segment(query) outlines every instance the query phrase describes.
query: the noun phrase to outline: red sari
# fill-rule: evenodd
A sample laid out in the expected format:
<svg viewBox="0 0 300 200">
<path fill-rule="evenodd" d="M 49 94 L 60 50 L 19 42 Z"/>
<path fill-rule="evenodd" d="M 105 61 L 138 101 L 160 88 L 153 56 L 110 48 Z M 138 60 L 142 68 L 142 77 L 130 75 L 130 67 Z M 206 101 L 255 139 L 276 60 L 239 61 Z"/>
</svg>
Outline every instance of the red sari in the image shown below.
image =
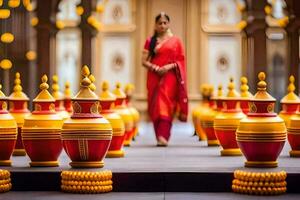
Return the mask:
<svg viewBox="0 0 300 200">
<path fill-rule="evenodd" d="M 162 76 L 160 76 L 156 73 L 149 70 L 147 76 L 148 102 L 148 111 L 151 119 L 154 123 L 155 132 L 157 137 L 162 135 L 165 139 L 169 139 L 172 120 L 175 114 L 178 116 L 179 120 L 183 121 L 187 121 L 188 103 L 186 85 L 186 72 L 184 51 L 182 43 L 178 37 L 173 36 L 156 45 L 155 49 L 156 55 L 151 58 L 150 62 L 159 66 L 160 67 L 174 62 L 176 65 L 175 69 L 169 71 Z M 149 49 L 151 38 L 146 41 L 144 48 L 145 50 L 149 51 Z"/>
</svg>

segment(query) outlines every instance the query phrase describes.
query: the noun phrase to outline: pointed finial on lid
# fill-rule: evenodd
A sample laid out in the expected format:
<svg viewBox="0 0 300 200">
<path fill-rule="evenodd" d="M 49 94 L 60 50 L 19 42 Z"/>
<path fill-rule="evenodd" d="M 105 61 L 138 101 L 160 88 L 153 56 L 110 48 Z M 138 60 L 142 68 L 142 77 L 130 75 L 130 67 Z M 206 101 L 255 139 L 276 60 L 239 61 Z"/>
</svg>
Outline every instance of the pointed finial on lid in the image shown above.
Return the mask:
<svg viewBox="0 0 300 200">
<path fill-rule="evenodd" d="M 109 85 L 108 81 L 103 81 L 102 84 L 102 91 L 107 91 L 109 89 Z"/>
<path fill-rule="evenodd" d="M 90 71 L 87 65 L 84 65 L 81 71 L 82 76 L 84 76 L 84 78 L 82 80 L 80 85 L 83 87 L 89 87 L 90 83 L 91 85 L 91 80 L 87 77 L 90 75 Z"/>
<path fill-rule="evenodd" d="M 264 72 L 260 72 L 258 75 L 259 81 L 257 84 L 257 91 L 255 95 L 254 94 L 254 99 L 252 100 L 256 101 L 254 100 L 267 101 L 276 101 L 276 99 L 275 99 L 265 90 L 267 90 L 266 86 L 267 88 L 267 83 L 265 82 L 266 74 Z"/>
<path fill-rule="evenodd" d="M 68 81 L 67 80 L 65 84 L 65 88 L 64 95 L 65 93 L 65 98 L 70 98 L 72 95 L 70 87 L 70 82 Z"/>
<path fill-rule="evenodd" d="M 116 87 L 113 92 L 116 96 L 118 98 L 126 98 L 126 94 L 122 91 L 121 87 L 121 83 L 119 82 L 117 82 L 116 85 Z"/>
<path fill-rule="evenodd" d="M 58 82 L 59 79 L 57 75 L 53 75 L 52 78 L 53 83 L 52 86 L 52 95 L 56 100 L 60 100 L 63 99 L 63 95 L 62 92 L 59 91 L 60 88 Z"/>
<path fill-rule="evenodd" d="M 9 97 L 9 99 L 13 101 L 14 100 L 25 100 L 25 101 L 29 100 L 28 96 L 24 93 L 22 91 L 21 81 L 20 77 L 21 77 L 19 72 L 16 72 L 15 76 L 13 92 L 12 93 Z"/>
<path fill-rule="evenodd" d="M 294 92 L 295 90 L 296 89 L 294 84 L 295 80 L 294 76 L 292 74 L 289 78 L 290 83 L 288 87 L 288 92 Z"/>
<path fill-rule="evenodd" d="M 15 82 L 14 80 L 15 85 L 13 89 L 14 92 L 18 93 L 22 92 L 22 85 L 21 87 L 20 83 L 21 85 L 20 74 L 18 71 L 15 75 Z"/>
<path fill-rule="evenodd" d="M 53 93 L 59 91 L 58 78 L 58 76 L 57 75 L 53 75 L 52 78 L 53 83 L 52 86 Z"/>
<path fill-rule="evenodd" d="M 267 86 L 267 83 L 265 81 L 266 76 L 264 72 L 260 72 L 258 75 L 258 77 L 259 81 L 257 85 L 258 87 L 257 89 L 260 91 L 265 91 Z"/>
<path fill-rule="evenodd" d="M 119 89 L 121 88 L 121 83 L 119 82 L 116 83 L 116 88 Z"/>
<path fill-rule="evenodd" d="M 81 73 L 84 78 L 82 80 L 80 84 L 81 87 L 80 90 L 74 98 L 75 99 L 83 99 L 94 100 L 98 100 L 98 96 L 90 89 L 91 82 L 92 83 L 90 79 L 89 80 L 90 71 L 87 65 L 84 65 L 82 68 Z"/>
<path fill-rule="evenodd" d="M 283 103 L 300 103 L 300 98 L 294 93 L 295 89 L 296 89 L 294 84 L 295 80 L 294 76 L 292 74 L 289 78 L 290 83 L 289 84 L 288 89 L 287 87 L 288 93 L 288 94 L 282 98 L 280 102 Z"/>
<path fill-rule="evenodd" d="M 44 74 L 41 79 L 42 81 L 42 83 L 40 85 L 40 90 L 47 90 L 49 87 L 48 83 L 47 85 L 48 78 L 46 74 Z"/>
<path fill-rule="evenodd" d="M 134 85 L 130 83 L 127 83 L 125 86 L 124 90 L 127 96 L 131 96 L 132 94 L 134 89 Z"/>
<path fill-rule="evenodd" d="M 102 101 L 115 101 L 116 99 L 116 95 L 115 95 L 109 91 L 109 85 L 108 81 L 103 81 L 101 85 L 102 91 L 99 96 L 101 102 Z"/>
<path fill-rule="evenodd" d="M 223 95 L 223 88 L 221 84 L 219 85 L 218 86 L 218 91 L 217 95 L 218 97 L 222 97 Z"/>
<path fill-rule="evenodd" d="M 235 86 L 233 77 L 230 77 L 230 81 L 227 88 L 228 88 L 228 92 L 227 97 L 238 97 L 240 96 L 239 93 L 235 90 Z"/>
<path fill-rule="evenodd" d="M 248 81 L 248 79 L 244 76 L 242 76 L 240 80 L 241 81 L 241 85 L 240 89 L 241 93 L 241 97 L 248 97 L 252 98 L 254 96 L 247 90 L 249 90 L 249 86 L 247 85 Z"/>
<path fill-rule="evenodd" d="M 33 101 L 34 102 L 55 102 L 55 100 L 52 95 L 48 92 L 49 85 L 47 84 L 48 78 L 46 74 L 44 74 L 41 79 L 42 83 L 40 85 L 40 90 L 41 90 L 40 92 Z"/>
<path fill-rule="evenodd" d="M 95 75 L 90 74 L 89 77 L 89 78 L 91 82 L 90 86 L 88 87 L 94 92 L 96 89 L 96 87 L 94 83 L 96 80 L 94 76 Z"/>
</svg>

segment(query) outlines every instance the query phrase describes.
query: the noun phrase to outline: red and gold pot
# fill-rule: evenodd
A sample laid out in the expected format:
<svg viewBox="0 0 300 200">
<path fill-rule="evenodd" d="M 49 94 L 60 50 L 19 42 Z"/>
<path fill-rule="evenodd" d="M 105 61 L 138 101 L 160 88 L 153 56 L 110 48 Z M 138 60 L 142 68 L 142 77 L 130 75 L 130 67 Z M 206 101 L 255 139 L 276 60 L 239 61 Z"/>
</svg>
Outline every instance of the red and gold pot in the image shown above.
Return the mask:
<svg viewBox="0 0 300 200">
<path fill-rule="evenodd" d="M 237 131 L 237 141 L 239 146 L 247 160 L 245 163 L 245 167 L 277 167 L 278 164 L 277 159 L 284 145 L 286 138 L 286 127 L 284 121 L 274 112 L 274 108 L 276 100 L 268 94 L 266 90 L 265 73 L 260 72 L 258 76 L 259 80 L 258 86 L 258 90 L 253 99 L 249 101 L 250 109 L 247 117 L 241 120 L 239 127 Z"/>
<path fill-rule="evenodd" d="M 290 76 L 289 79 L 290 82 L 288 88 L 288 94 L 284 97 L 282 98 L 280 103 L 281 103 L 282 110 L 280 111 L 279 116 L 280 117 L 284 120 L 287 127 L 288 127 L 291 117 L 295 116 L 297 112 L 299 107 L 300 101 L 299 97 L 294 93 L 295 89 L 296 89 L 294 84 L 295 80 L 294 76 Z"/>
<path fill-rule="evenodd" d="M 132 132 L 133 135 L 129 137 L 134 138 L 136 137 L 139 131 L 138 126 L 140 118 L 140 115 L 138 111 L 135 107 L 132 106 L 131 101 L 134 88 L 134 86 L 132 84 L 128 83 L 127 85 L 126 83 L 125 90 L 124 89 L 126 96 L 125 104 L 131 113 L 133 118 L 133 123 L 134 121 L 133 128 L 134 130 Z"/>
<path fill-rule="evenodd" d="M 125 132 L 125 126 L 123 121 L 120 115 L 116 113 L 113 109 L 114 103 L 116 99 L 116 96 L 109 91 L 109 87 L 108 82 L 104 81 L 102 84 L 102 92 L 100 93 L 99 98 L 102 110 L 101 111 L 101 115 L 109 121 L 111 125 L 113 130 L 113 134 L 111 143 L 107 154 L 106 157 L 114 158 L 119 157 L 124 157 L 124 152 L 123 148 Z"/>
<path fill-rule="evenodd" d="M 10 166 L 11 162 L 10 158 L 13 152 L 16 143 L 17 137 L 17 124 L 14 118 L 7 110 L 7 98 L 1 90 L 2 90 L 2 86 L 0 83 L 0 166 Z"/>
<path fill-rule="evenodd" d="M 300 124 L 299 126 L 300 120 L 299 105 L 300 101 L 299 97 L 294 93 L 295 89 L 294 80 L 295 82 L 294 76 L 290 76 L 289 81 L 290 79 L 290 83 L 288 87 L 288 91 L 289 93 L 281 100 L 282 110 L 279 114 L 280 117 L 284 120 L 287 127 L 287 135 L 289 143 L 292 149 L 289 153 L 291 157 L 300 157 Z"/>
<path fill-rule="evenodd" d="M 30 112 L 28 109 L 28 103 L 29 99 L 26 94 L 22 93 L 22 89 L 20 77 L 20 73 L 17 72 L 15 76 L 15 83 L 14 87 L 13 92 L 9 97 L 9 111 L 11 114 L 15 119 L 18 127 L 18 131 L 17 140 L 14 151 L 13 152 L 13 156 L 25 156 L 26 154 L 23 144 L 21 135 L 22 129 L 24 122 L 24 118 L 30 114 Z"/>
<path fill-rule="evenodd" d="M 233 81 L 232 77 L 228 86 L 228 92 L 227 96 L 223 98 L 223 108 L 220 114 L 215 117 L 214 123 L 215 133 L 222 147 L 221 154 L 223 156 L 237 156 L 242 155 L 237 143 L 236 138 L 236 131 L 240 122 L 245 116 L 241 110 L 239 104 L 240 96 L 236 90 Z"/>
<path fill-rule="evenodd" d="M 64 105 L 65 109 L 69 114 L 70 115 L 71 115 L 73 111 L 71 99 L 72 99 L 72 93 L 70 87 L 70 83 L 67 81 L 65 84 L 64 99 Z"/>
<path fill-rule="evenodd" d="M 199 104 L 192 112 L 192 118 L 194 126 L 195 131 L 199 138 L 199 141 L 206 141 L 207 139 L 207 138 L 206 134 L 201 126 L 200 117 L 203 110 L 210 106 L 206 103 L 210 97 L 209 90 L 209 85 L 207 84 L 202 84 L 200 87 L 200 92 L 202 96 L 202 99 Z"/>
<path fill-rule="evenodd" d="M 249 111 L 249 100 L 253 98 L 253 95 L 247 90 L 249 90 L 249 86 L 247 85 L 248 81 L 246 77 L 242 76 L 244 77 L 241 77 L 241 85 L 240 89 L 241 93 L 240 102 L 240 106 L 244 114 L 247 114 Z"/>
<path fill-rule="evenodd" d="M 132 139 L 134 128 L 134 122 L 132 114 L 127 107 L 125 103 L 126 98 L 126 94 L 121 90 L 121 84 L 117 82 L 115 90 L 112 92 L 116 95 L 115 108 L 114 110 L 120 115 L 125 125 L 125 131 L 124 146 L 130 146 L 131 141 Z"/>
<path fill-rule="evenodd" d="M 27 154 L 31 158 L 30 166 L 35 167 L 52 167 L 60 165 L 57 160 L 62 150 L 61 131 L 62 126 L 63 122 L 62 118 L 56 113 L 55 108 L 55 100 L 52 96 L 48 91 L 49 86 L 47 83 L 48 78 L 45 74 L 42 78 L 42 84 L 40 84 L 40 89 L 41 91 L 33 101 L 34 110 L 29 116 L 25 117 L 24 124 L 22 130 L 22 136 L 23 144 Z"/>
<path fill-rule="evenodd" d="M 55 109 L 58 115 L 60 115 L 64 121 L 70 117 L 69 113 L 65 110 L 64 103 L 64 95 L 59 90 L 58 80 L 58 76 L 56 75 L 55 74 L 52 78 L 53 83 L 52 86 L 52 96 L 54 97 L 55 101 Z"/>
<path fill-rule="evenodd" d="M 99 109 L 101 110 L 98 97 L 89 87 L 91 82 L 88 76 L 91 73 L 86 65 L 82 69 L 83 80 L 81 82 L 81 89 L 72 100 L 73 113 L 70 119 L 64 121 L 62 133 L 63 146 L 67 154 L 72 161 L 70 165 L 75 168 L 99 168 L 104 166 L 103 160 L 108 150 L 112 137 L 112 128 L 109 122 L 99 114 Z"/>
<path fill-rule="evenodd" d="M 207 145 L 210 146 L 219 146 L 219 142 L 215 134 L 214 125 L 214 119 L 217 114 L 215 107 L 215 101 L 211 99 L 211 97 L 213 93 L 213 88 L 212 86 L 208 86 L 209 96 L 209 98 L 204 100 L 203 103 L 204 106 L 203 107 L 202 111 L 199 116 L 200 123 L 201 127 L 205 133 L 205 134 L 207 137 Z"/>
</svg>

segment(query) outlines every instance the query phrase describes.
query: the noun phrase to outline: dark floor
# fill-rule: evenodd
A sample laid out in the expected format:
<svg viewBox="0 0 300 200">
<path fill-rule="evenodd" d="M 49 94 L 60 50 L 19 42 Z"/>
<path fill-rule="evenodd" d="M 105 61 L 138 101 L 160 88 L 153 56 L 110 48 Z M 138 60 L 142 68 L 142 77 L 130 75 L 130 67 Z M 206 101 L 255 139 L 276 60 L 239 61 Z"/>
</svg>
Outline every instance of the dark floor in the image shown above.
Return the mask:
<svg viewBox="0 0 300 200">
<path fill-rule="evenodd" d="M 125 179 L 118 183 L 123 186 L 131 181 L 129 174 L 136 176 L 144 173 L 151 177 L 156 174 L 158 176 L 163 175 L 163 181 L 165 190 L 161 191 L 159 188 L 153 192 L 144 192 L 150 190 L 141 190 L 142 192 L 123 192 L 114 192 L 106 194 L 92 195 L 84 195 L 68 194 L 57 191 L 47 191 L 43 192 L 35 191 L 13 191 L 6 193 L 0 195 L 0 199 L 62 199 L 62 198 L 74 200 L 88 198 L 89 200 L 98 199 L 118 199 L 122 200 L 131 199 L 152 199 L 168 199 L 172 200 L 187 199 L 208 199 L 212 200 L 219 199 L 265 199 L 266 197 L 249 196 L 230 193 L 230 186 L 232 178 L 232 171 L 243 168 L 245 159 L 243 156 L 233 157 L 220 157 L 220 147 L 207 147 L 205 142 L 199 142 L 197 137 L 193 136 L 193 128 L 191 124 L 186 124 L 178 123 L 174 124 L 172 131 L 172 137 L 168 147 L 156 147 L 155 138 L 151 124 L 145 123 L 141 123 L 140 128 L 140 134 L 130 147 L 125 148 L 126 157 L 122 158 L 115 158 L 105 159 L 105 165 L 104 169 L 109 169 L 124 178 L 125 173 Z M 53 173 L 58 177 L 61 170 L 66 170 L 71 169 L 68 164 L 70 161 L 64 152 L 60 158 L 60 167 L 46 168 L 29 168 L 29 157 L 13 157 L 13 166 L 6 168 L 17 175 L 21 174 L 33 177 L 38 172 L 49 174 Z M 287 155 L 290 148 L 287 142 L 285 147 L 279 158 L 279 167 L 274 169 L 252 169 L 250 170 L 273 171 L 286 170 L 290 176 L 296 175 L 293 182 L 297 191 L 300 171 L 300 158 L 291 158 Z M 222 174 L 230 174 L 227 178 L 227 183 L 228 193 L 207 193 L 215 188 L 214 182 L 218 182 L 221 186 L 223 182 L 219 181 Z M 300 194 L 289 194 L 279 196 L 273 196 L 269 199 L 300 199 Z M 143 184 L 147 184 L 147 180 L 142 176 L 138 178 L 140 182 L 131 183 L 130 187 L 138 187 Z M 182 188 L 178 188 L 178 182 L 182 182 L 180 187 L 187 183 L 194 185 L 194 189 L 190 190 L 187 187 L 180 192 Z M 201 184 L 206 186 L 207 190 L 202 193 L 192 193 Z M 213 174 L 212 178 L 202 178 L 192 178 L 200 174 Z M 156 188 L 152 183 L 148 183 L 148 188 Z M 188 174 L 188 176 L 182 176 L 186 179 L 177 179 L 183 174 Z M 132 191 L 125 188 L 116 191 Z M 59 180 L 55 183 L 59 189 Z M 47 181 L 42 175 L 42 181 L 47 182 Z M 120 187 L 114 183 L 114 188 Z M 166 185 L 173 185 L 166 189 Z M 23 180 L 25 185 L 28 179 Z M 207 184 L 209 181 L 211 185 Z"/>
<path fill-rule="evenodd" d="M 78 194 L 70 194 L 58 192 L 33 192 L 11 192 L 5 193 L 0 195 L 0 200 L 55 200 L 66 199 L 79 200 L 83 199 L 94 200 L 147 200 L 249 200 L 247 199 L 256 200 L 270 199 L 275 200 L 300 200 L 300 194 L 286 194 L 279 196 L 255 196 L 243 195 L 231 193 L 155 193 L 119 193 L 95 194 L 90 195 Z"/>
</svg>

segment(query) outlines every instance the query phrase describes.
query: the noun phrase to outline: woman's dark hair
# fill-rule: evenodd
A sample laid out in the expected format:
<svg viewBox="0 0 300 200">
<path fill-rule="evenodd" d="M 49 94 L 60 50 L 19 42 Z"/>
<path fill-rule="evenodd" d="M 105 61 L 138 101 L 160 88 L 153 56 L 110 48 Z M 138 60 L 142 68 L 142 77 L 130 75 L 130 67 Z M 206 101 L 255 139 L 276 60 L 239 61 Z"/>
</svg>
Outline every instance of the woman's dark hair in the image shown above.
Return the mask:
<svg viewBox="0 0 300 200">
<path fill-rule="evenodd" d="M 154 33 L 152 37 L 151 36 L 150 47 L 150 57 L 154 57 L 155 55 L 155 51 L 154 51 L 157 40 L 157 33 L 155 30 Z M 166 13 L 162 12 L 160 14 L 155 17 L 155 23 L 156 23 L 163 17 L 165 17 L 168 21 L 169 22 L 170 22 L 170 18 L 169 17 Z"/>
</svg>

